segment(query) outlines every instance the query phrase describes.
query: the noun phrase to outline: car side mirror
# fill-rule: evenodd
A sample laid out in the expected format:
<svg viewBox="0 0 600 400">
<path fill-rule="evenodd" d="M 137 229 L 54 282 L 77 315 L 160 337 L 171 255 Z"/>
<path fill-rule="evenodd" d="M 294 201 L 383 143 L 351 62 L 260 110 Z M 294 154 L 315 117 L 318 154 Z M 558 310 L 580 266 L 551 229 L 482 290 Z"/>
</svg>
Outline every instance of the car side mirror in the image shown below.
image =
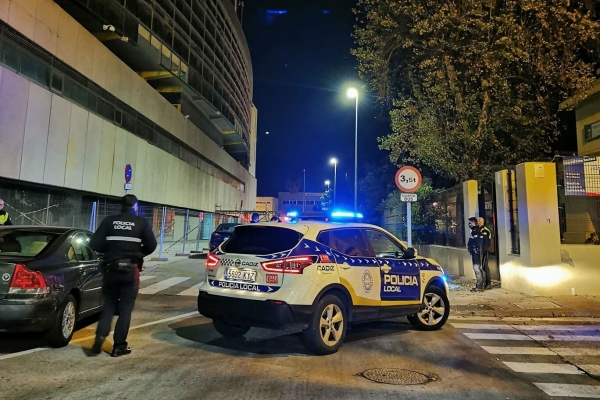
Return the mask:
<svg viewBox="0 0 600 400">
<path fill-rule="evenodd" d="M 417 254 L 417 249 L 410 247 L 405 251 L 405 258 L 408 259 L 412 259 L 416 258 Z"/>
</svg>

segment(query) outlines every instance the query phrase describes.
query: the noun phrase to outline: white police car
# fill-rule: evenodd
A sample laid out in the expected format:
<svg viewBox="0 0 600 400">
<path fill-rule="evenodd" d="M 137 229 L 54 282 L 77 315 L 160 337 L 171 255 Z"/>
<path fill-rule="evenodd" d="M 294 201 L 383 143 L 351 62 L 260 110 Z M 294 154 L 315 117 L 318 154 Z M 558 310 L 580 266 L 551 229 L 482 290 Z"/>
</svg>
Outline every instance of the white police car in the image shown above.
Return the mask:
<svg viewBox="0 0 600 400">
<path fill-rule="evenodd" d="M 445 324 L 449 314 L 448 288 L 441 267 L 435 261 L 416 256 L 416 252 L 379 227 L 360 223 L 347 223 L 341 224 L 308 221 L 295 224 L 265 223 L 238 226 L 231 237 L 212 253 L 208 254 L 206 264 L 206 280 L 200 288 L 197 307 L 201 314 L 212 319 L 217 331 L 227 337 L 243 336 L 252 326 L 277 329 L 292 327 L 302 328 L 305 345 L 317 354 L 328 354 L 336 352 L 343 342 L 349 324 L 380 319 L 407 316 L 412 325 L 421 330 L 437 330 Z"/>
</svg>

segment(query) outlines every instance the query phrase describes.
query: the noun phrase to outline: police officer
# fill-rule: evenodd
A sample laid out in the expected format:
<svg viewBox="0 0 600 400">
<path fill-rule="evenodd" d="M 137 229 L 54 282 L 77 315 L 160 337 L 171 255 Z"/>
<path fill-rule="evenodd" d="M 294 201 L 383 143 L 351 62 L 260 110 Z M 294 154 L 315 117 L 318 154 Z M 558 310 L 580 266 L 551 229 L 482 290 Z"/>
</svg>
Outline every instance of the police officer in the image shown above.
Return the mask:
<svg viewBox="0 0 600 400">
<path fill-rule="evenodd" d="M 90 241 L 90 247 L 100 253 L 104 253 L 103 267 L 104 277 L 103 287 L 104 305 L 97 328 L 95 341 L 92 350 L 92 354 L 100 354 L 104 342 L 110 331 L 113 316 L 118 314 L 118 318 L 114 332 L 114 344 L 110 356 L 117 357 L 130 354 L 132 349 L 127 346 L 127 338 L 132 314 L 139 287 L 139 279 L 144 256 L 151 254 L 157 247 L 156 239 L 147 220 L 137 215 L 138 209 L 138 199 L 133 195 L 125 195 L 122 200 L 121 214 L 106 217 L 102 222 Z"/>
<path fill-rule="evenodd" d="M 1 199 L 0 200 L 0 226 L 7 225 L 13 225 L 11 220 L 10 220 L 8 212 L 7 213 L 4 209 L 5 202 Z"/>
<path fill-rule="evenodd" d="M 251 217 L 251 221 L 249 222 L 253 223 L 257 223 L 260 222 L 260 218 L 259 214 L 255 212 L 256 213 L 253 213 Z"/>
<path fill-rule="evenodd" d="M 483 270 L 485 273 L 485 289 L 491 289 L 491 273 L 489 267 L 488 261 L 489 253 L 489 248 L 491 243 L 492 235 L 490 231 L 485 224 L 485 220 L 483 217 L 479 217 L 477 220 L 480 233 L 482 237 L 482 245 L 481 262 Z"/>
<path fill-rule="evenodd" d="M 484 290 L 485 279 L 485 273 L 482 267 L 481 257 L 482 253 L 483 239 L 478 225 L 477 218 L 473 217 L 468 219 L 471 231 L 467 246 L 469 253 L 472 258 L 473 267 L 476 279 L 476 286 L 470 290 L 473 292 Z"/>
</svg>

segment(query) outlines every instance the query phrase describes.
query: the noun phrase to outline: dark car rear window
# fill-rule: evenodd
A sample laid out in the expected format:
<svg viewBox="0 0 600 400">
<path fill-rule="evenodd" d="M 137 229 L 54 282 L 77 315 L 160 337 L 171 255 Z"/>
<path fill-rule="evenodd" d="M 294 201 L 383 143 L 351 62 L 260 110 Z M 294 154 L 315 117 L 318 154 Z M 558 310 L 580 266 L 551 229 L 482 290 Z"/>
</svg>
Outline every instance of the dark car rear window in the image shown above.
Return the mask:
<svg viewBox="0 0 600 400">
<path fill-rule="evenodd" d="M 224 252 L 229 253 L 262 255 L 286 251 L 295 247 L 303 237 L 303 234 L 294 230 L 280 227 L 274 227 L 255 225 L 237 226 L 232 236 L 223 244 L 221 248 Z"/>
<path fill-rule="evenodd" d="M 55 233 L 47 233 L 35 231 L 13 230 L 3 230 L 0 233 L 0 257 L 5 256 L 14 256 L 35 257 L 52 242 L 61 234 Z"/>
<path fill-rule="evenodd" d="M 221 224 L 217 227 L 216 231 L 221 232 L 233 232 L 235 227 L 239 225 L 240 224 L 229 223 L 225 223 L 227 224 Z"/>
</svg>

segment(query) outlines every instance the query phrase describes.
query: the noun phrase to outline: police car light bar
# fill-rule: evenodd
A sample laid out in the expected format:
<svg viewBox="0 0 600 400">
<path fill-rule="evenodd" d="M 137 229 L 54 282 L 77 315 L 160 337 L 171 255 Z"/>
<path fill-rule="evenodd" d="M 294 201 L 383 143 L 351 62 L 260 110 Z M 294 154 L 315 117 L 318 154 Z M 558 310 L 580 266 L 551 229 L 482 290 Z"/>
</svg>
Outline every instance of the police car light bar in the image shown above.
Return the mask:
<svg viewBox="0 0 600 400">
<path fill-rule="evenodd" d="M 363 218 L 363 217 L 362 213 L 357 213 L 341 211 L 335 211 L 331 213 L 332 218 Z"/>
<path fill-rule="evenodd" d="M 298 216 L 298 212 L 296 211 L 291 211 L 287 213 L 287 216 L 292 217 L 296 217 Z"/>
</svg>

